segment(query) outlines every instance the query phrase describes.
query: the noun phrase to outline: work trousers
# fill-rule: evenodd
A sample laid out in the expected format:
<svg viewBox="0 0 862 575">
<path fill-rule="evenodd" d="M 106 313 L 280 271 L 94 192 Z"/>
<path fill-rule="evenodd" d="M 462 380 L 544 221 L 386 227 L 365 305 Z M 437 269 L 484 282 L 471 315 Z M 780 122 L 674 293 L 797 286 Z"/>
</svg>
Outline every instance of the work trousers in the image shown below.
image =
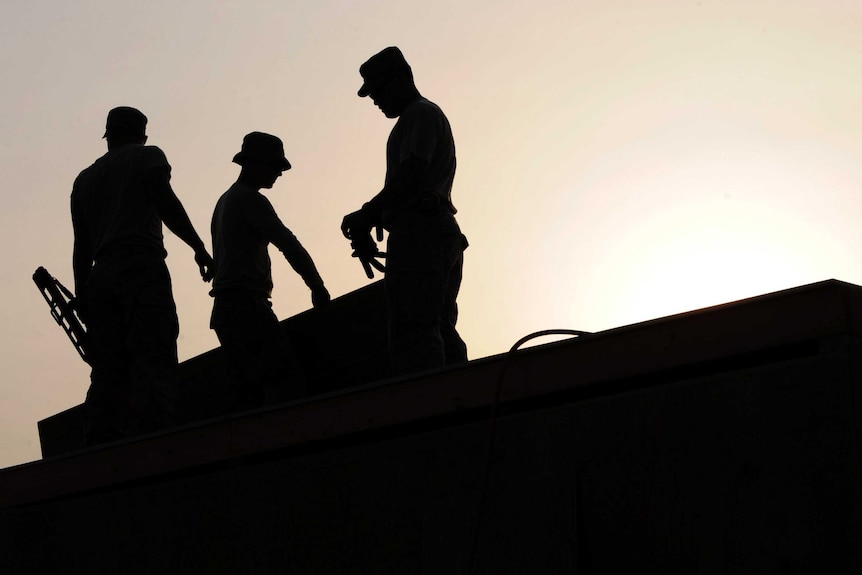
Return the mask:
<svg viewBox="0 0 862 575">
<path fill-rule="evenodd" d="M 228 383 L 224 407 L 225 411 L 242 411 L 281 401 L 285 401 L 302 396 L 305 392 L 305 380 L 290 342 L 283 333 L 267 297 L 249 292 L 238 291 L 215 295 L 210 327 L 214 329 L 221 345 Z"/>
<path fill-rule="evenodd" d="M 171 286 L 171 279 L 163 258 L 158 254 L 132 250 L 97 262 L 92 271 L 88 282 L 86 323 L 93 347 L 91 381 L 85 403 L 86 436 L 88 444 L 100 443 L 166 427 L 174 423 L 176 415 L 177 340 L 179 327 Z"/>
<path fill-rule="evenodd" d="M 457 299 L 462 278 L 463 254 L 467 242 L 450 213 L 412 213 L 400 217 L 395 225 L 391 226 L 387 246 L 385 286 L 387 300 L 389 345 L 393 372 L 398 375 L 456 364 L 468 361 L 466 345 L 456 330 L 458 314 Z"/>
</svg>

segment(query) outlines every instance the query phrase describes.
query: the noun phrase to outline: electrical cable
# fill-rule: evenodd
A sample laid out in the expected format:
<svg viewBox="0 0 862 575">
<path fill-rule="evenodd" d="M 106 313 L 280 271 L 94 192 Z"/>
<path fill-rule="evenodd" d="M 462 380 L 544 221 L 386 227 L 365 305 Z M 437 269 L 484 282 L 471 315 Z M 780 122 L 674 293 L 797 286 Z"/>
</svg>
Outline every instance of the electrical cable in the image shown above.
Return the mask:
<svg viewBox="0 0 862 575">
<path fill-rule="evenodd" d="M 521 338 L 509 350 L 505 358 L 496 384 L 491 413 L 488 448 L 485 461 L 476 520 L 473 531 L 468 573 L 472 575 L 475 571 L 475 564 L 479 538 L 484 517 L 488 488 L 490 480 L 490 473 L 496 437 L 497 425 L 499 417 L 498 410 L 505 374 L 508 367 L 509 361 L 523 344 L 538 337 L 553 335 L 570 335 L 576 337 L 591 335 L 591 332 L 567 329 L 549 329 L 535 332 Z"/>
</svg>

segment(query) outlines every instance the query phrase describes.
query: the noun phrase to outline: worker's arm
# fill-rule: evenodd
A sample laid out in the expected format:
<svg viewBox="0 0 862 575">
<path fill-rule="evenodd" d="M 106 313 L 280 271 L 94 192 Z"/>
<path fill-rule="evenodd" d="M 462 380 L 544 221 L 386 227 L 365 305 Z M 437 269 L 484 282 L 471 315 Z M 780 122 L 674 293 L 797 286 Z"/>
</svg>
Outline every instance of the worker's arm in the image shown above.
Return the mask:
<svg viewBox="0 0 862 575">
<path fill-rule="evenodd" d="M 148 174 L 147 182 L 151 189 L 158 214 L 160 218 L 169 230 L 176 235 L 194 250 L 195 260 L 198 265 L 201 276 L 204 281 L 210 281 L 214 275 L 214 263 L 205 245 L 194 228 L 183 206 L 171 187 L 167 170 L 157 169 Z"/>
<path fill-rule="evenodd" d="M 383 213 L 402 207 L 416 201 L 422 192 L 421 183 L 429 164 L 424 160 L 412 155 L 402 162 L 382 190 L 377 194 L 359 210 L 344 217 L 341 228 L 343 234 L 347 239 L 352 239 L 369 234 L 372 227 L 380 225 Z"/>
<path fill-rule="evenodd" d="M 255 202 L 247 207 L 250 212 L 246 214 L 260 232 L 264 239 L 276 246 L 283 254 L 290 265 L 310 289 L 313 307 L 318 308 L 330 302 L 330 295 L 310 255 L 291 231 L 282 222 L 269 202 L 262 196 L 258 195 Z"/>
<path fill-rule="evenodd" d="M 73 199 L 71 206 L 71 210 L 74 238 L 72 263 L 76 298 L 79 313 L 86 322 L 86 290 L 93 264 L 93 256 L 89 232 L 83 219 L 77 210 Z"/>
</svg>

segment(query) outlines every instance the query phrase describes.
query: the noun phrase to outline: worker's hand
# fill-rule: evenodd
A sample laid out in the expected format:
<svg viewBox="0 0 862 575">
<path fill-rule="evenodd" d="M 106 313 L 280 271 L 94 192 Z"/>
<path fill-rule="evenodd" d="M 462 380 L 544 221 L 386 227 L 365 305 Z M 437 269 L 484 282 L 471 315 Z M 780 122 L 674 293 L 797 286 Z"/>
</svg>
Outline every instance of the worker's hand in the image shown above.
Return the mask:
<svg viewBox="0 0 862 575">
<path fill-rule="evenodd" d="M 377 270 L 383 272 L 385 268 L 382 263 L 378 262 L 376 258 L 385 258 L 386 254 L 378 250 L 377 244 L 371 236 L 369 229 L 364 235 L 354 237 L 350 244 L 353 249 L 352 257 L 358 258 L 368 278 L 373 279 L 374 275 L 372 267 Z"/>
<path fill-rule="evenodd" d="M 70 306 L 84 325 L 88 325 L 89 313 L 89 309 L 86 294 L 80 292 L 76 297 L 69 302 Z"/>
<path fill-rule="evenodd" d="M 203 281 L 208 282 L 212 280 L 215 274 L 215 265 L 213 259 L 206 250 L 200 250 L 195 253 L 195 260 L 199 267 L 199 271 Z"/>
<path fill-rule="evenodd" d="M 321 286 L 320 287 L 312 289 L 312 302 L 313 308 L 318 309 L 328 305 L 331 299 L 328 291 L 325 287 Z"/>
<path fill-rule="evenodd" d="M 367 235 L 373 226 L 373 222 L 362 210 L 358 210 L 344 217 L 341 226 L 341 231 L 345 238 L 349 239 L 353 239 L 357 237 Z"/>
</svg>

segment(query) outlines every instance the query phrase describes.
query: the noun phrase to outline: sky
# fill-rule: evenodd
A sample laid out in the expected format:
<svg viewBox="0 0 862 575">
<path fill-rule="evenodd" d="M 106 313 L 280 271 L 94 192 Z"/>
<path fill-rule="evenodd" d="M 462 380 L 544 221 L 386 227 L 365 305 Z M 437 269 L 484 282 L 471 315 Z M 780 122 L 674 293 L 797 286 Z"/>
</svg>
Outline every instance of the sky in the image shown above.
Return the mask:
<svg viewBox="0 0 862 575">
<path fill-rule="evenodd" d="M 172 185 L 206 243 L 215 200 L 237 179 L 238 167 L 230 162 L 248 131 L 264 131 L 282 137 L 292 168 L 267 193 L 278 213 L 311 254 L 334 298 L 369 283 L 339 230 L 341 219 L 381 189 L 385 169 L 384 148 L 393 123 L 358 95 L 360 63 L 384 47 L 397 44 L 411 63 L 419 91 L 444 109 L 453 127 L 459 163 L 452 197 L 468 240 L 458 326 L 473 359 L 504 352 L 521 337 L 538 330 L 557 328 L 600 331 L 829 279 L 862 284 L 862 230 L 858 197 L 862 184 L 862 4 L 857 0 L 434 0 L 277 0 L 135 0 L 4 0 L 0 6 L 0 170 L 5 184 L 0 194 L 0 258 L 5 268 L 0 289 L 0 468 L 40 459 L 37 422 L 84 401 L 90 373 L 55 322 L 30 277 L 42 265 L 67 286 L 72 286 L 69 196 L 75 176 L 106 151 L 102 137 L 107 110 L 120 104 L 140 108 L 149 118 L 149 144 L 161 147 L 173 167 Z M 165 231 L 181 329 L 178 345 L 181 362 L 217 346 L 208 324 L 212 303 L 188 247 Z M 310 308 L 310 293 L 277 250 L 273 249 L 273 309 L 282 319 Z"/>
</svg>

